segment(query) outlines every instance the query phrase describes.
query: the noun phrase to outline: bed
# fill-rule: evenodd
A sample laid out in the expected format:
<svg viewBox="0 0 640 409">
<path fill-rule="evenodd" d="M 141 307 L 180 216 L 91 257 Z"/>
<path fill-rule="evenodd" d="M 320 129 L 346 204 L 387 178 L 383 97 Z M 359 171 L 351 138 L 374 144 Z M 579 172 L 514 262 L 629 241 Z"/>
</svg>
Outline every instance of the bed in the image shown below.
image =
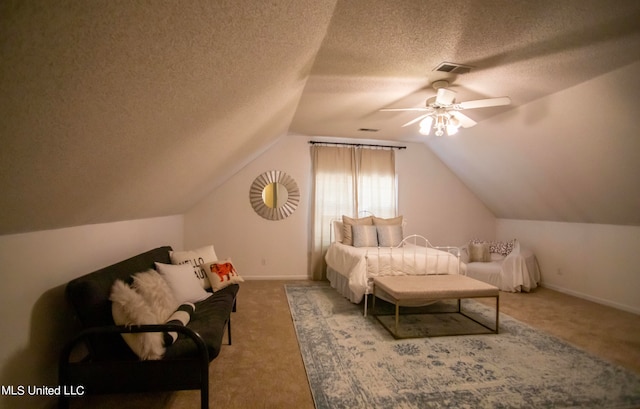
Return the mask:
<svg viewBox="0 0 640 409">
<path fill-rule="evenodd" d="M 461 246 L 461 260 L 465 264 L 467 276 L 493 285 L 506 292 L 529 292 L 537 287 L 541 280 L 541 275 L 535 255 L 531 250 L 521 248 L 519 241 L 515 239 L 509 242 L 485 242 L 477 240 L 473 240 L 465 246 Z"/>
<path fill-rule="evenodd" d="M 462 274 L 464 266 L 460 261 L 460 247 L 433 247 L 426 238 L 418 235 L 413 235 L 403 238 L 401 234 L 396 239 L 393 246 L 385 246 L 388 242 L 383 239 L 384 234 L 379 234 L 382 243 L 372 241 L 359 243 L 357 239 L 359 227 L 353 227 L 353 243 L 346 240 L 340 233 L 344 228 L 344 223 L 334 220 L 332 228 L 332 241 L 325 256 L 325 260 L 327 264 L 327 277 L 332 287 L 353 303 L 359 303 L 364 299 L 364 310 L 365 316 L 367 309 L 367 295 L 372 293 L 373 278 L 377 276 L 403 275 L 450 274 Z"/>
</svg>

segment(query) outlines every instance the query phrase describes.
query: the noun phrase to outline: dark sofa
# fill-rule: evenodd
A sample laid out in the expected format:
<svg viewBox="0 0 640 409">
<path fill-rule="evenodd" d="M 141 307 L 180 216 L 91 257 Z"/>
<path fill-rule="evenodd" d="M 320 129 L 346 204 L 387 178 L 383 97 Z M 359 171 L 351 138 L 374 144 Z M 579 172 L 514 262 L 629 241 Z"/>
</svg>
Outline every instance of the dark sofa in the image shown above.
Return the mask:
<svg viewBox="0 0 640 409">
<path fill-rule="evenodd" d="M 66 296 L 74 309 L 83 329 L 78 335 L 65 345 L 61 353 L 59 368 L 59 384 L 73 389 L 81 385 L 85 394 L 141 392 L 192 389 L 200 389 L 202 409 L 208 408 L 208 365 L 220 353 L 225 327 L 228 335 L 228 343 L 231 344 L 231 330 L 230 313 L 235 310 L 238 285 L 233 284 L 218 291 L 203 301 L 197 303 L 194 315 L 186 326 L 174 324 L 127 326 L 114 325 L 109 297 L 113 283 L 118 279 L 130 284 L 133 274 L 153 268 L 155 262 L 170 264 L 171 247 L 165 246 L 154 249 L 73 280 L 66 285 Z M 174 331 L 181 334 L 175 343 L 167 348 L 164 358 L 160 360 L 141 360 L 134 354 L 121 337 L 122 332 L 154 332 Z M 86 347 L 86 355 L 81 359 L 74 359 L 81 344 Z M 69 396 L 61 396 L 59 402 L 60 408 L 68 408 Z"/>
</svg>

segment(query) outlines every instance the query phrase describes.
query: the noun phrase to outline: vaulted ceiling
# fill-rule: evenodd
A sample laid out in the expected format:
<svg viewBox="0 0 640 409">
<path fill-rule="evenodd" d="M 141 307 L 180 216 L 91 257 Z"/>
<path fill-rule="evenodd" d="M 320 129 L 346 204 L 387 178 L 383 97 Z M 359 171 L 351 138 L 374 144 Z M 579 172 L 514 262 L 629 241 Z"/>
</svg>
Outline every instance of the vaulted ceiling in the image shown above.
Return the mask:
<svg viewBox="0 0 640 409">
<path fill-rule="evenodd" d="M 426 143 L 499 217 L 618 224 L 640 224 L 640 144 L 637 108 L 640 103 L 640 3 L 634 0 L 497 1 L 371 0 L 180 1 L 122 2 L 76 0 L 64 2 L 6 0 L 0 5 L 0 234 L 4 234 L 183 213 L 285 133 Z M 379 112 L 380 108 L 421 106 L 434 92 L 429 84 L 438 79 L 449 79 L 459 101 L 509 95 L 513 105 L 464 112 L 479 123 L 451 138 L 422 137 L 414 127 L 402 127 L 415 113 Z M 457 75 L 432 71 L 444 61 L 474 66 L 470 73 Z"/>
</svg>

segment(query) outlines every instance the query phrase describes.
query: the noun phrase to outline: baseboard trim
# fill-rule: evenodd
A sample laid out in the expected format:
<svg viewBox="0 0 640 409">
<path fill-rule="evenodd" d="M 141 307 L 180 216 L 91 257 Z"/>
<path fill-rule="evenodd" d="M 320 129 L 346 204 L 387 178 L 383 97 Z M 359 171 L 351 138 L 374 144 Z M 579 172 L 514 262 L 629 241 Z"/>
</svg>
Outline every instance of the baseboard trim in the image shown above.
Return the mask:
<svg viewBox="0 0 640 409">
<path fill-rule="evenodd" d="M 246 280 L 297 280 L 295 281 L 302 280 L 310 280 L 311 278 L 305 275 L 297 275 L 293 276 L 289 275 L 274 275 L 262 276 L 264 275 L 258 276 L 248 276 L 243 274 L 242 277 Z"/>
<path fill-rule="evenodd" d="M 630 306 L 614 302 L 604 299 L 579 292 L 575 291 L 551 284 L 542 283 L 541 287 L 547 288 L 556 291 L 590 301 L 611 307 L 628 312 L 640 315 L 640 308 L 637 308 Z"/>
</svg>

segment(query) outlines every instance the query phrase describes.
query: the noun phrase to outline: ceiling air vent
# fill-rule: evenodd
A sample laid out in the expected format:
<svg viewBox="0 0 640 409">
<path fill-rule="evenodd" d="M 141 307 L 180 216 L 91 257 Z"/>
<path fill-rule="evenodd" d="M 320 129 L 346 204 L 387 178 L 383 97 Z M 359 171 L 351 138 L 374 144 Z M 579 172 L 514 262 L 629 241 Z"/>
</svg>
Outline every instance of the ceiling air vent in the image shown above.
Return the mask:
<svg viewBox="0 0 640 409">
<path fill-rule="evenodd" d="M 474 67 L 470 66 L 461 64 L 446 62 L 444 62 L 435 67 L 433 71 L 446 72 L 456 74 L 464 74 L 469 72 Z"/>
<path fill-rule="evenodd" d="M 379 130 L 380 129 L 368 128 L 359 128 L 358 131 L 365 132 L 378 132 Z"/>
</svg>

